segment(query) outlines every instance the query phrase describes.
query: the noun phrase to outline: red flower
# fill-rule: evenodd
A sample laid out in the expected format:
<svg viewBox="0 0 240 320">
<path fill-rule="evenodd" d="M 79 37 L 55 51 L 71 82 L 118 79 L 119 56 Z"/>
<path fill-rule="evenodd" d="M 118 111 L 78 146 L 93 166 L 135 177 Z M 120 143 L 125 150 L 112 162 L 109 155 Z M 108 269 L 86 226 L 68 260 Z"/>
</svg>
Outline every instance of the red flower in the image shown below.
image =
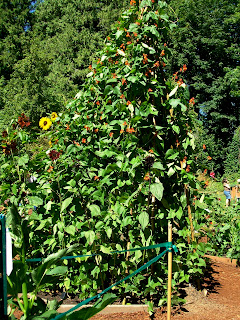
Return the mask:
<svg viewBox="0 0 240 320">
<path fill-rule="evenodd" d="M 203 144 L 203 150 L 206 150 L 206 146 L 207 145 Z"/>
<path fill-rule="evenodd" d="M 208 160 L 212 160 L 212 157 L 210 156 L 207 157 Z"/>
<path fill-rule="evenodd" d="M 99 177 L 98 176 L 94 176 L 94 181 L 99 180 Z"/>
<path fill-rule="evenodd" d="M 214 172 L 210 172 L 210 177 L 215 178 L 215 173 Z"/>
<path fill-rule="evenodd" d="M 183 66 L 183 71 L 184 73 L 187 69 L 187 67 L 185 63 Z"/>
<path fill-rule="evenodd" d="M 113 136 L 113 132 L 110 132 L 109 136 L 112 137 Z"/>
<path fill-rule="evenodd" d="M 57 151 L 53 149 L 53 150 L 50 151 L 49 155 L 50 159 L 54 161 L 55 160 L 57 160 L 60 156 L 60 152 Z"/>
<path fill-rule="evenodd" d="M 82 143 L 86 143 L 86 139 L 84 138 L 82 138 Z"/>
</svg>

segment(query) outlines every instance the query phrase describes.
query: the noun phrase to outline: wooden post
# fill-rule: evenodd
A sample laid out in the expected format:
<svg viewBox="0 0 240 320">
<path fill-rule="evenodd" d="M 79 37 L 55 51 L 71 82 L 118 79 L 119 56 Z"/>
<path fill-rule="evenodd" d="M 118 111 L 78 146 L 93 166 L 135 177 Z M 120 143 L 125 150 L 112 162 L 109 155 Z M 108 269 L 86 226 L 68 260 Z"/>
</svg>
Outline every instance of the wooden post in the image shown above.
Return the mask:
<svg viewBox="0 0 240 320">
<path fill-rule="evenodd" d="M 171 318 L 171 294 L 172 284 L 171 286 L 172 280 L 172 250 L 168 252 L 168 288 L 167 305 L 167 320 L 170 320 Z M 170 222 L 168 225 L 168 242 L 172 242 L 172 225 Z"/>
</svg>

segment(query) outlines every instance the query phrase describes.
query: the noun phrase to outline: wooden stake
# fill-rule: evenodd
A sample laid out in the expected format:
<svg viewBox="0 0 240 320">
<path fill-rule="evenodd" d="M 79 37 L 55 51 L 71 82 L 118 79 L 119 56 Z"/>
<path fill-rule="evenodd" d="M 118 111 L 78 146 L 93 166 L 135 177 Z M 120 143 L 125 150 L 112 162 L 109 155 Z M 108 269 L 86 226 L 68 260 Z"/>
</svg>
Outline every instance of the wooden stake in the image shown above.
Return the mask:
<svg viewBox="0 0 240 320">
<path fill-rule="evenodd" d="M 171 318 L 171 293 L 172 285 L 171 287 L 172 279 L 172 251 L 169 251 L 168 254 L 168 289 L 167 306 L 167 320 L 170 320 Z M 168 225 L 168 242 L 172 242 L 172 225 L 170 222 Z"/>
</svg>

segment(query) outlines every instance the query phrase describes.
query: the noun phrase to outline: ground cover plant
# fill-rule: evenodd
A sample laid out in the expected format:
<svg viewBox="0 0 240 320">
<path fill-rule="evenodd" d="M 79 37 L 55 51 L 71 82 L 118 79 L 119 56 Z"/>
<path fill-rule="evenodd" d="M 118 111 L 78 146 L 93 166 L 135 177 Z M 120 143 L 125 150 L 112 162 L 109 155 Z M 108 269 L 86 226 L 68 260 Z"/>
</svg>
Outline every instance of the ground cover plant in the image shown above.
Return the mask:
<svg viewBox="0 0 240 320">
<path fill-rule="evenodd" d="M 130 1 L 131 8 L 124 13 L 107 39 L 97 61 L 90 66 L 86 82 L 73 101 L 66 106 L 66 111 L 61 114 L 52 113 L 40 119 L 41 133 L 31 129 L 31 120 L 23 114 L 2 133 L 1 176 L 1 200 L 4 205 L 14 239 L 15 252 L 17 259 L 14 263 L 14 271 L 8 280 L 14 284 L 18 280 L 14 275 L 21 273 L 20 285 L 10 291 L 15 299 L 22 292 L 24 299 L 16 301 L 28 319 L 36 317 L 36 311 L 32 308 L 37 302 L 34 277 L 36 270 L 45 270 L 51 278 L 43 284 L 78 295 L 81 300 L 90 297 L 132 272 L 159 253 L 159 249 L 140 251 L 123 255 L 110 255 L 111 251 L 147 246 L 167 241 L 167 225 L 170 220 L 174 226 L 173 240 L 180 252 L 174 256 L 173 277 L 174 301 L 178 301 L 177 288 L 181 283 L 200 277 L 206 265 L 203 256 L 208 248 L 206 244 L 197 242 L 196 234 L 201 237 L 206 219 L 205 211 L 197 201 L 200 184 L 194 174 L 196 169 L 193 154 L 195 146 L 192 129 L 196 118 L 194 110 L 194 98 L 190 96 L 183 78 L 188 66 L 183 66 L 172 75 L 167 62 L 171 53 L 168 48 L 169 30 L 176 25 L 167 16 L 168 5 L 162 1 Z M 167 260 L 163 259 L 154 265 L 144 274 L 137 274 L 133 280 L 116 287 L 113 291 L 124 301 L 148 301 L 160 306 L 166 302 L 166 288 Z M 55 253 L 58 257 L 77 243 L 78 247 L 74 254 L 98 254 L 93 257 L 77 258 L 73 261 L 64 260 L 61 266 L 59 259 L 44 269 L 44 261 L 36 266 L 26 262 L 26 258 L 44 258 Z M 51 279 L 60 273 L 64 276 L 57 283 Z M 30 309 L 27 292 L 33 297 Z M 41 309 L 38 304 L 38 313 L 44 313 L 45 307 Z"/>
</svg>

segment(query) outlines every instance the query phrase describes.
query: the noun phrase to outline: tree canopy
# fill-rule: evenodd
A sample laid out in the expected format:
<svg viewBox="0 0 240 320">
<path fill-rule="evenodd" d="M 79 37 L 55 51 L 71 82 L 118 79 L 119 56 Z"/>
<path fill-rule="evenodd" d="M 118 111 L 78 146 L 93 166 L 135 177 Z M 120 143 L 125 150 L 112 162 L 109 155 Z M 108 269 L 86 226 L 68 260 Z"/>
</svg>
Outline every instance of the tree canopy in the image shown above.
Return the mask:
<svg viewBox="0 0 240 320">
<path fill-rule="evenodd" d="M 175 8 L 178 19 L 178 27 L 173 30 L 172 40 L 174 53 L 172 63 L 173 68 L 177 65 L 184 63 L 188 65 L 187 82 L 190 87 L 191 94 L 196 97 L 198 104 L 199 117 L 203 122 L 207 134 L 212 136 L 219 146 L 218 154 L 215 153 L 215 161 L 220 167 L 227 147 L 231 140 L 234 134 L 234 130 L 239 126 L 240 116 L 239 109 L 240 105 L 239 94 L 239 62 L 240 52 L 239 48 L 240 40 L 240 10 L 239 1 L 207 1 L 203 0 L 196 1 L 188 0 L 181 2 L 173 0 L 169 2 L 173 8 Z"/>
</svg>

